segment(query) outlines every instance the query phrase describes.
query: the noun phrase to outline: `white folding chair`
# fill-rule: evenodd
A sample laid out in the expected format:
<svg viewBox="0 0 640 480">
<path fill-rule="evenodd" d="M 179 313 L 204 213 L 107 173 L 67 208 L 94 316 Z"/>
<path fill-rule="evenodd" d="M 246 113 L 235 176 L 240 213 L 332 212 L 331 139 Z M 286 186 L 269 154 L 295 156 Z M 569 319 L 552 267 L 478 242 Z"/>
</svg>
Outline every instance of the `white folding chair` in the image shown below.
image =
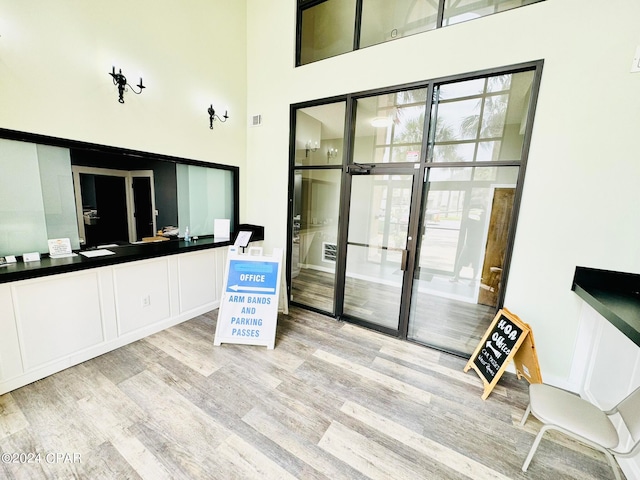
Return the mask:
<svg viewBox="0 0 640 480">
<path fill-rule="evenodd" d="M 525 473 L 546 430 L 557 430 L 603 452 L 606 456 L 614 472 L 616 480 L 621 480 L 615 457 L 632 457 L 640 451 L 640 387 L 634 391 L 610 410 L 603 411 L 588 401 L 572 393 L 544 384 L 533 384 L 529 386 L 530 401 L 520 423 L 524 425 L 530 412 L 544 424 L 537 435 L 522 468 Z M 622 449 L 621 441 L 611 418 L 618 413 L 632 439 L 630 448 Z"/>
</svg>

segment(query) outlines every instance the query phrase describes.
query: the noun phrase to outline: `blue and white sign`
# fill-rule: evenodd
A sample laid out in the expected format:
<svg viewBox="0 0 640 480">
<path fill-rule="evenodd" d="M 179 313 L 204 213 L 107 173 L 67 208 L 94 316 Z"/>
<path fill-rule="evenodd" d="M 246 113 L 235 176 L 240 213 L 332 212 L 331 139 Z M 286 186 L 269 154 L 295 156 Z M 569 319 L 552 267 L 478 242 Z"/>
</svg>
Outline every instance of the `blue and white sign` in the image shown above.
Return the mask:
<svg viewBox="0 0 640 480">
<path fill-rule="evenodd" d="M 234 343 L 266 346 L 270 349 L 274 349 L 281 278 L 282 249 L 274 249 L 273 256 L 263 256 L 261 248 L 250 248 L 248 254 L 240 254 L 237 246 L 230 246 L 229 250 L 223 292 L 217 320 L 214 345 L 218 347 L 222 343 Z"/>
<path fill-rule="evenodd" d="M 227 278 L 227 292 L 260 293 L 275 295 L 277 291 L 278 284 L 279 262 L 260 262 L 248 260 L 230 260 L 229 271 Z"/>
</svg>

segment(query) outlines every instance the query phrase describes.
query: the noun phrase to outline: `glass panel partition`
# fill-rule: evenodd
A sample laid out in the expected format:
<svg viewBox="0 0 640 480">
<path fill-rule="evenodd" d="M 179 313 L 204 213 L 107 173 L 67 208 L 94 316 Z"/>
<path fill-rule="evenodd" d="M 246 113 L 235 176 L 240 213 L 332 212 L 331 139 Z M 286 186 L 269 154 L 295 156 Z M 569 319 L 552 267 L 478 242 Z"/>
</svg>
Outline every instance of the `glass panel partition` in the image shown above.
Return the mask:
<svg viewBox="0 0 640 480">
<path fill-rule="evenodd" d="M 297 171 L 294 178 L 293 232 L 291 260 L 292 272 L 291 288 L 292 299 L 299 303 L 328 312 L 333 312 L 334 292 L 337 252 L 337 239 L 341 170 L 337 169 L 313 169 Z"/>
<path fill-rule="evenodd" d="M 443 26 L 455 24 L 508 10 L 519 7 L 539 2 L 541 0 L 446 0 L 444 9 Z"/>
<path fill-rule="evenodd" d="M 179 164 L 176 171 L 177 179 L 179 228 L 181 236 L 189 226 L 189 232 L 193 236 L 214 234 L 214 219 L 229 219 L 231 228 L 233 227 L 235 221 L 234 214 L 233 190 L 234 186 L 233 171 L 213 169 L 192 165 Z"/>
<path fill-rule="evenodd" d="M 436 28 L 437 22 L 438 4 L 428 0 L 399 0 L 395 1 L 383 0 L 363 0 L 360 44 L 361 48 Z"/>
<path fill-rule="evenodd" d="M 299 55 L 299 64 L 305 64 L 327 58 L 353 50 L 356 4 L 356 0 L 327 0 L 319 4 L 302 10 L 301 15 Z"/>
<path fill-rule="evenodd" d="M 76 222 L 75 199 L 73 191 L 73 181 L 69 149 L 44 145 L 36 145 L 39 163 L 41 187 L 44 207 L 47 238 L 69 238 L 72 249 L 80 248 L 78 231 Z"/>
<path fill-rule="evenodd" d="M 34 144 L 5 140 L 0 140 L 0 164 L 2 171 L 0 178 L 0 220 L 2 227 L 0 235 L 0 256 L 18 254 L 42 250 L 47 244 L 47 234 L 42 192 L 40 188 L 40 181 L 37 150 Z"/>
<path fill-rule="evenodd" d="M 296 302 L 326 312 L 333 313 L 336 266 L 338 243 L 338 225 L 342 166 L 344 153 L 344 139 L 346 102 L 342 101 L 297 109 L 295 113 L 294 168 L 292 214 L 291 265 L 291 297 Z"/>
<path fill-rule="evenodd" d="M 0 215 L 0 256 L 15 255 L 31 252 L 48 252 L 48 238 L 69 238 L 72 248 L 79 249 L 79 237 L 77 227 L 69 150 L 67 149 L 11 140 L 0 139 Z"/>
</svg>

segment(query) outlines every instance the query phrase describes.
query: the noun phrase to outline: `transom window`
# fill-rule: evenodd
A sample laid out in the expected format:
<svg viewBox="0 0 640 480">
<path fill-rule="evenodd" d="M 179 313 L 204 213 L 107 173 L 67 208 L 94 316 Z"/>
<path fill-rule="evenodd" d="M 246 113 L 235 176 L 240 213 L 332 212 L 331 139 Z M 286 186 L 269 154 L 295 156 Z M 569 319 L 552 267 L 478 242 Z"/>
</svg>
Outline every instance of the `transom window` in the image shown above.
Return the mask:
<svg viewBox="0 0 640 480">
<path fill-rule="evenodd" d="M 544 0 L 298 0 L 296 65 L 299 66 L 351 51 L 434 29 L 475 19 L 515 8 L 540 2 Z"/>
</svg>

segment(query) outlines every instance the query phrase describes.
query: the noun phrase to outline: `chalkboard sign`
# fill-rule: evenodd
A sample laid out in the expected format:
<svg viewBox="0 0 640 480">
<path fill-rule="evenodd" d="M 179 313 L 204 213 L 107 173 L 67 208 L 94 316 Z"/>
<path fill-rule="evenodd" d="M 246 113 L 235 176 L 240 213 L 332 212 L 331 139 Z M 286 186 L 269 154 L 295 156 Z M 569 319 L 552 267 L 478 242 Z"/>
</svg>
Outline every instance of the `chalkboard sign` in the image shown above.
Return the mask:
<svg viewBox="0 0 640 480">
<path fill-rule="evenodd" d="M 472 368 L 478 373 L 484 384 L 484 392 L 481 398 L 486 399 L 498 381 L 510 361 L 515 359 L 516 371 L 519 379 L 523 374 L 530 383 L 542 383 L 533 337 L 530 327 L 506 309 L 501 309 L 497 314 L 464 369 L 465 372 Z"/>
</svg>

